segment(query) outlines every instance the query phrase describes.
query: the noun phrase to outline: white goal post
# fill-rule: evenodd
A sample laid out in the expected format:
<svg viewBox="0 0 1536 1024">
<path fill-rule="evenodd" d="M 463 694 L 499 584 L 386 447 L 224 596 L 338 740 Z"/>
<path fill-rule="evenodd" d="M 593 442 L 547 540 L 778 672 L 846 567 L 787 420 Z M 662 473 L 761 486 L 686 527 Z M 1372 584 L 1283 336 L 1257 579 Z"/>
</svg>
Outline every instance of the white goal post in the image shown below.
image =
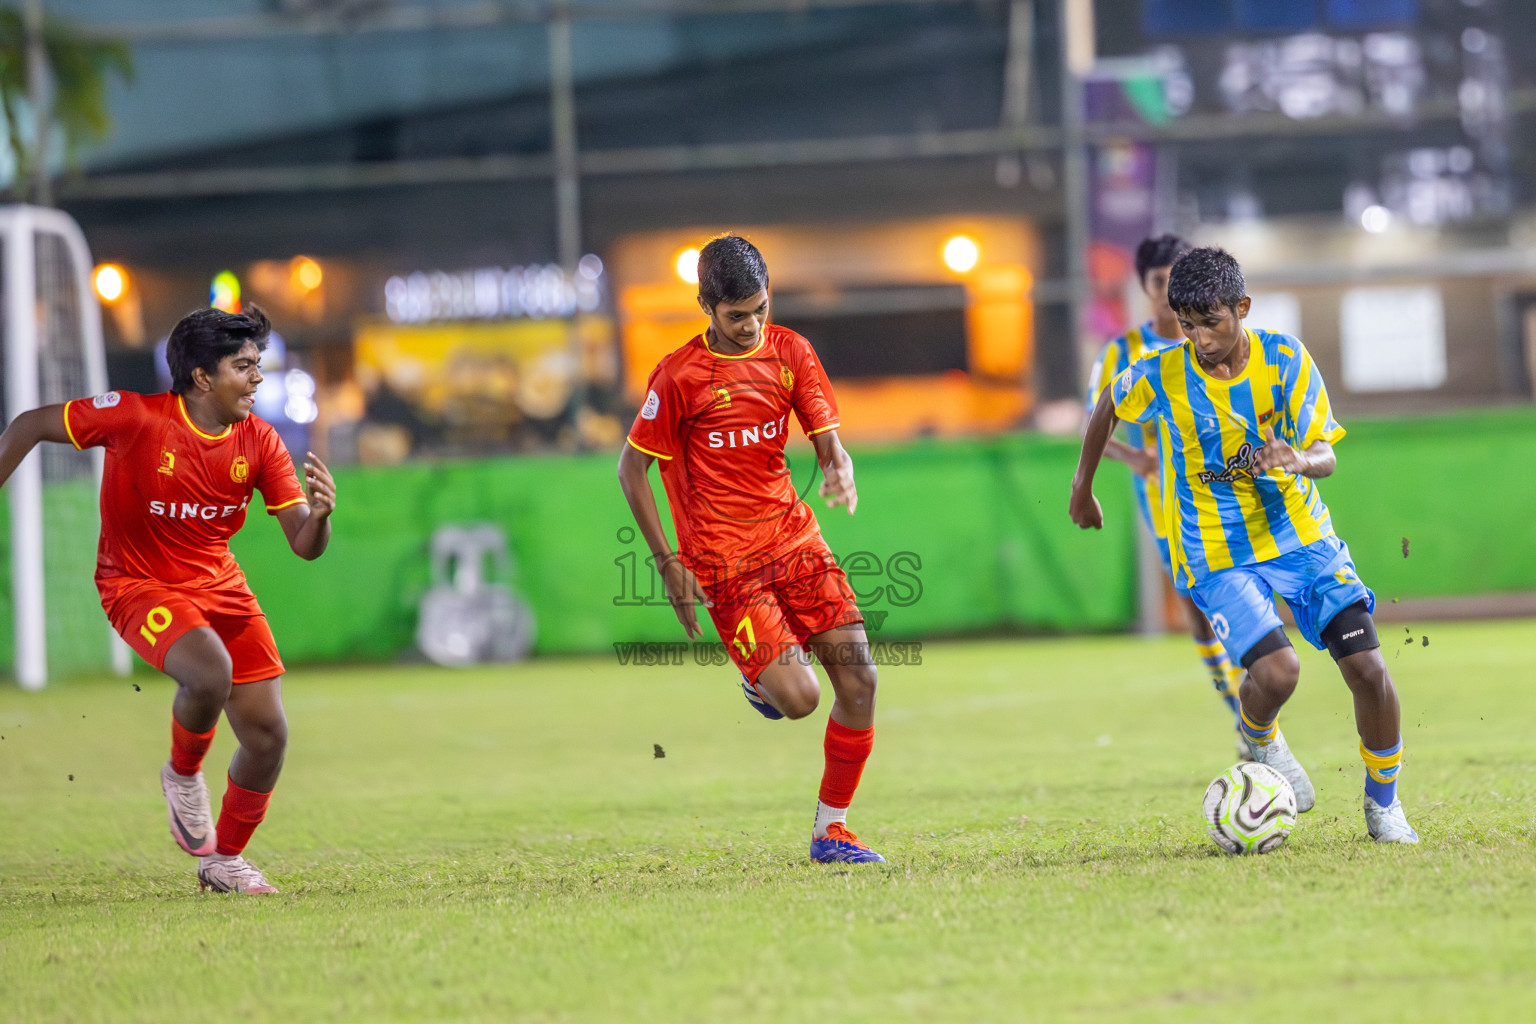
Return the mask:
<svg viewBox="0 0 1536 1024">
<path fill-rule="evenodd" d="M 79 574 L 90 575 L 83 554 L 88 543 L 92 565 L 99 523 L 94 497 L 100 486 L 103 452 L 50 451 L 51 445 L 35 450 L 21 463 L 7 485 L 10 516 L 10 571 L 15 634 L 14 675 L 24 689 L 41 689 L 49 678 L 51 633 L 56 656 L 69 655 L 75 665 L 111 666 L 121 676 L 131 671 L 131 651 L 111 630 L 98 606 L 86 609 Z M 90 281 L 92 262 L 81 228 L 61 210 L 23 205 L 0 206 L 0 279 L 7 422 L 23 411 L 108 390 L 100 312 Z M 74 514 L 48 513 L 50 490 L 68 486 Z M 62 545 L 71 553 L 67 577 L 49 573 L 48 557 Z M 74 624 L 68 635 L 49 627 Z M 90 504 L 84 501 L 84 487 L 90 487 Z"/>
</svg>

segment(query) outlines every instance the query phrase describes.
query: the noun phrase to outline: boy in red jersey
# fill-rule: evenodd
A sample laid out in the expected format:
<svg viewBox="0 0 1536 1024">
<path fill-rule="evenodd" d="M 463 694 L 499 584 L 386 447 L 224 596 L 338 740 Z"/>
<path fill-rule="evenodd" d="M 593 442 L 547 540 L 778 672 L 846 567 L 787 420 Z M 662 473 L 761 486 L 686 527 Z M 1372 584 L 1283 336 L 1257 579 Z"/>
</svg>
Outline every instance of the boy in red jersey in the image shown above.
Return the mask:
<svg viewBox="0 0 1536 1024">
<path fill-rule="evenodd" d="M 698 260 L 700 306 L 709 318 L 708 330 L 666 357 L 651 374 L 646 398 L 619 461 L 618 474 L 628 504 L 659 568 L 676 615 L 690 638 L 702 635 L 693 605 L 703 602 L 742 678 L 746 698 L 768 719 L 804 718 L 817 708 L 821 688 L 804 649 L 809 648 L 826 669 L 835 697 L 824 740 L 825 763 L 809 852 L 819 862 L 884 862 L 846 827 L 846 814 L 872 746 L 876 674 L 855 596 L 822 538 L 814 515 L 794 489 L 783 453 L 791 413 L 813 443 L 824 477 L 820 492 L 830 505 L 857 509 L 852 463 L 836 436 L 839 424 L 832 389 L 809 342 L 788 329 L 768 323 L 768 274 L 761 253 L 746 239 L 726 234 L 706 244 Z M 679 549 L 673 553 L 662 528 L 648 478 L 649 466 L 658 458 L 676 529 Z"/>
<path fill-rule="evenodd" d="M 228 548 L 228 538 L 241 528 L 255 489 L 260 491 L 268 513 L 277 517 L 295 554 L 312 561 L 327 548 L 335 486 L 324 464 L 311 453 L 304 464 L 310 499 L 297 482 L 291 458 L 271 425 L 251 415 L 270 324 L 258 308 L 241 315 L 203 308 L 181 319 L 169 337 L 167 355 L 173 380 L 170 392 L 156 395 L 115 392 L 22 412 L 0 436 L 0 486 L 40 440 L 106 449 L 96 581 L 105 611 L 114 628 L 143 658 L 175 680 L 171 757 L 160 773 L 173 838 L 186 852 L 200 858 L 197 875 L 203 889 L 266 894 L 277 890 L 240 855 L 264 815 L 282 764 L 288 731 L 279 693 L 284 669 L 265 617 Z M 240 743 L 232 760 L 220 815 L 215 828 L 200 767 L 222 711 Z"/>
</svg>

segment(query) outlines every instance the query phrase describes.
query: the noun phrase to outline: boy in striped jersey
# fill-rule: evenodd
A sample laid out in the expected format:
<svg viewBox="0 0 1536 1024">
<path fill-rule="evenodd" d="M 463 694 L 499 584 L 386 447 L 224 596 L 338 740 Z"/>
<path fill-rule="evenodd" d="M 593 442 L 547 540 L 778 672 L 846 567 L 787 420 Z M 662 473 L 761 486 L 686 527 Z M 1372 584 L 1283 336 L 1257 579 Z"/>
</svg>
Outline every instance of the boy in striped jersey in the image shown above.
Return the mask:
<svg viewBox="0 0 1536 1024">
<path fill-rule="evenodd" d="M 1285 598 L 1303 635 L 1313 646 L 1330 650 L 1352 694 L 1366 772 L 1364 806 L 1368 834 L 1378 842 L 1417 843 L 1395 791 L 1402 754 L 1398 697 L 1381 654 L 1371 613 L 1375 599 L 1356 574 L 1347 546 L 1336 536 L 1314 480 L 1330 475 L 1336 466 L 1332 445 L 1345 434 L 1333 417 L 1323 380 L 1302 344 L 1291 336 L 1242 328 L 1250 304 L 1240 267 L 1230 253 L 1201 247 L 1175 262 L 1169 280 L 1169 301 L 1188 340 L 1182 345 L 1136 363 L 1120 375 L 1090 420 L 1071 494 L 1070 516 L 1082 528 L 1101 528 L 1103 514 L 1092 492 L 1092 478 L 1118 419 L 1158 424 L 1167 443 L 1164 460 L 1173 486 L 1169 517 L 1171 557 L 1196 603 L 1248 673 L 1240 689 L 1240 728 L 1254 758 L 1282 773 L 1295 789 L 1299 811 L 1315 805 L 1314 787 L 1278 729 L 1278 712 L 1298 684 L 1300 663 L 1275 611 L 1273 592 Z"/>
<path fill-rule="evenodd" d="M 1164 570 L 1172 579 L 1198 654 L 1216 691 L 1233 715 L 1235 725 L 1238 718 L 1238 688 L 1244 671 L 1234 664 L 1203 613 L 1196 606 L 1172 566 L 1160 466 L 1162 446 L 1157 428 L 1133 423 L 1123 424 L 1124 441 L 1111 434 L 1104 455 L 1129 466 L 1141 519 L 1158 548 Z M 1175 261 L 1190 250 L 1189 244 L 1174 234 L 1145 238 L 1136 249 L 1135 264 L 1139 282 L 1151 305 L 1152 318 L 1106 344 L 1090 373 L 1084 420 L 1084 430 L 1102 394 L 1120 374 L 1143 357 L 1182 345 L 1184 334 L 1167 299 L 1168 278 Z M 1239 756 L 1248 758 L 1245 742 L 1238 737 Z"/>
</svg>

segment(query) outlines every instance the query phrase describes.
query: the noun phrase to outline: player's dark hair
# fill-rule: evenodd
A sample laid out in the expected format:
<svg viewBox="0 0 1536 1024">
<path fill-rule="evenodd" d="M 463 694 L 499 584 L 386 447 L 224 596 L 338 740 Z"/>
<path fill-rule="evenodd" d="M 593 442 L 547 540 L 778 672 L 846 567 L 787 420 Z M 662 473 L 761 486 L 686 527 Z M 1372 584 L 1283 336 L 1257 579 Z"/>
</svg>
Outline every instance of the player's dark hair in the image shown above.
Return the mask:
<svg viewBox="0 0 1536 1024">
<path fill-rule="evenodd" d="M 1146 275 L 1149 270 L 1159 267 L 1170 267 L 1181 257 L 1191 250 L 1189 243 L 1175 234 L 1165 234 L 1159 236 L 1145 238 L 1139 243 L 1135 255 L 1135 266 L 1139 281 L 1144 284 Z"/>
<path fill-rule="evenodd" d="M 749 298 L 766 289 L 769 282 L 765 260 L 759 250 L 745 238 L 731 234 L 724 234 L 709 241 L 700 252 L 698 263 L 699 295 L 711 309 L 722 301 L 739 301 Z"/>
<path fill-rule="evenodd" d="M 1202 247 L 1193 249 L 1173 263 L 1168 286 L 1168 304 L 1175 311 L 1208 314 L 1223 306 L 1234 310 L 1246 293 L 1245 280 L 1238 262 L 1231 254 L 1220 248 Z"/>
<path fill-rule="evenodd" d="M 266 348 L 271 329 L 270 321 L 258 306 L 248 305 L 243 313 L 233 314 L 212 308 L 202 308 L 186 315 L 177 324 L 169 336 L 166 354 L 172 379 L 170 391 L 182 395 L 193 387 L 193 370 L 200 368 L 213 375 L 221 360 L 239 352 L 247 342 L 254 342 L 260 352 Z"/>
</svg>

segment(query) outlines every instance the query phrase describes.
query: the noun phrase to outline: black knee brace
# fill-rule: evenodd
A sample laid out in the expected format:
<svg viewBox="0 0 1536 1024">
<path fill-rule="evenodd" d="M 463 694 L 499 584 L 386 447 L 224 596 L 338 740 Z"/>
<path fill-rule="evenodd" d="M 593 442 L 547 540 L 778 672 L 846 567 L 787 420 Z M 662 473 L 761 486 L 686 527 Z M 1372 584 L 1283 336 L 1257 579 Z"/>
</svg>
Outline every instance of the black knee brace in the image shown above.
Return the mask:
<svg viewBox="0 0 1536 1024">
<path fill-rule="evenodd" d="M 1363 600 L 1354 603 L 1337 613 L 1322 630 L 1321 636 L 1332 656 L 1337 661 L 1347 656 L 1380 647 L 1380 642 L 1371 616 Z"/>
<path fill-rule="evenodd" d="M 1291 642 L 1282 627 L 1276 627 L 1263 637 L 1241 656 L 1240 663 L 1245 670 L 1249 669 L 1257 660 L 1275 651 L 1291 646 Z"/>
</svg>

